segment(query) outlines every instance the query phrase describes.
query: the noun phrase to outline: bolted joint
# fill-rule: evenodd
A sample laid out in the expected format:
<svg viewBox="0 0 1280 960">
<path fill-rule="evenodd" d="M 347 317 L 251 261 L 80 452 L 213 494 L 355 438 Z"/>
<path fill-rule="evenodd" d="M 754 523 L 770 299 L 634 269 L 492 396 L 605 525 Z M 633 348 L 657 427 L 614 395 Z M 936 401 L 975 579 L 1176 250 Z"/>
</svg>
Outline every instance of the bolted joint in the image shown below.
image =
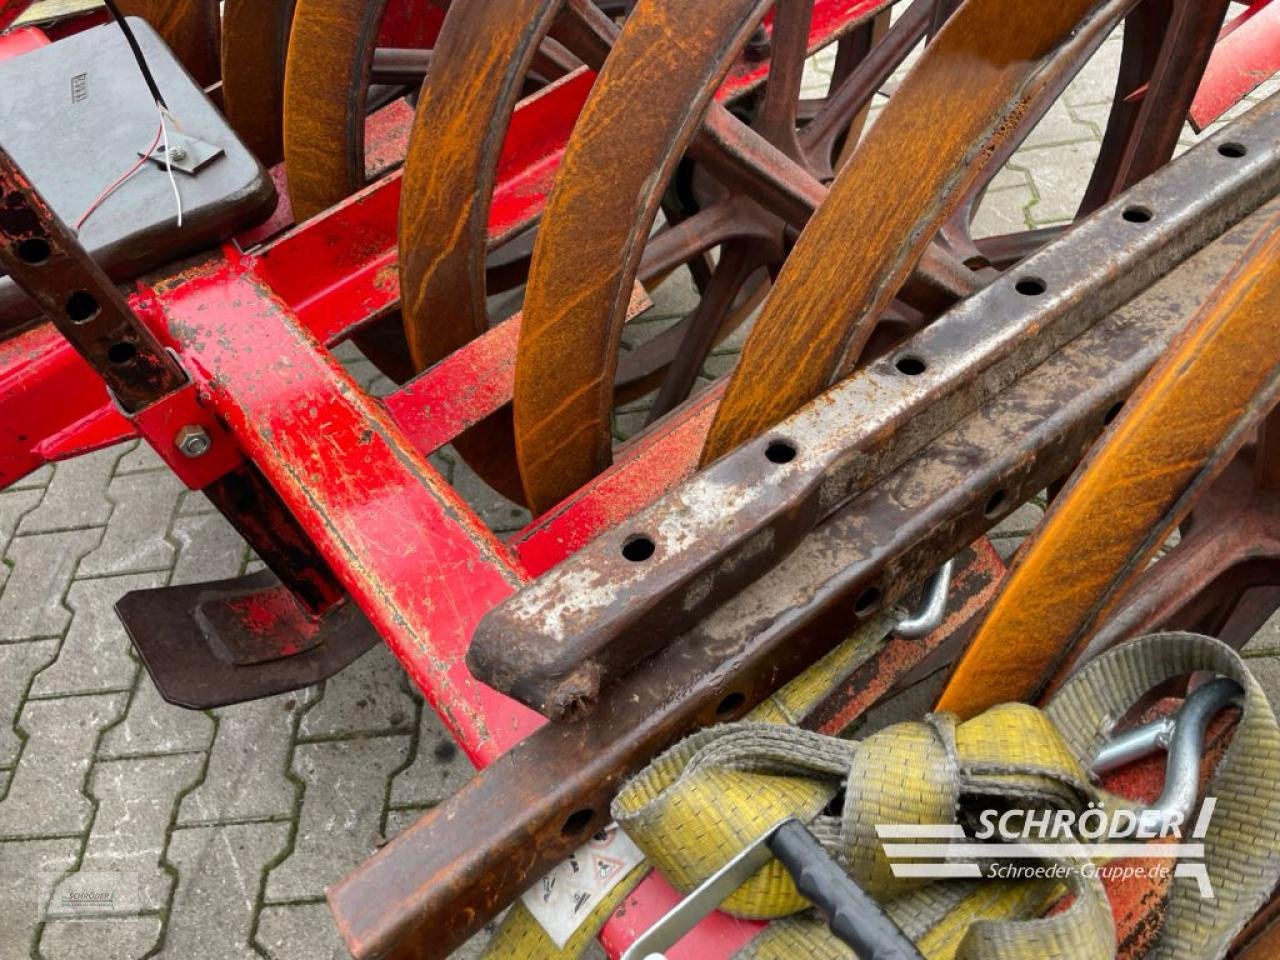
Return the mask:
<svg viewBox="0 0 1280 960">
<path fill-rule="evenodd" d="M 193 424 L 185 426 L 179 430 L 175 438 L 175 445 L 186 456 L 190 458 L 197 458 L 206 454 L 212 446 L 212 439 L 204 427 Z"/>
</svg>

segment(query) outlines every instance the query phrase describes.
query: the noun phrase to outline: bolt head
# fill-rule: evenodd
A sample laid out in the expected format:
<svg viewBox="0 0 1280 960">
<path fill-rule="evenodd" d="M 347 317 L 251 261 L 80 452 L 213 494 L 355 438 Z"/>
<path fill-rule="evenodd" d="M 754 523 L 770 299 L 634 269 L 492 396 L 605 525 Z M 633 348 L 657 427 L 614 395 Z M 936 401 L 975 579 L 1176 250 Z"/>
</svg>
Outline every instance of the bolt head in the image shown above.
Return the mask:
<svg viewBox="0 0 1280 960">
<path fill-rule="evenodd" d="M 168 151 L 168 156 L 172 161 L 179 162 L 186 160 L 188 155 L 186 149 L 181 146 L 171 146 Z"/>
<path fill-rule="evenodd" d="M 176 446 L 184 455 L 190 458 L 196 458 L 202 456 L 208 452 L 212 445 L 212 440 L 208 433 L 201 425 L 188 425 L 179 430 L 175 439 Z"/>
</svg>

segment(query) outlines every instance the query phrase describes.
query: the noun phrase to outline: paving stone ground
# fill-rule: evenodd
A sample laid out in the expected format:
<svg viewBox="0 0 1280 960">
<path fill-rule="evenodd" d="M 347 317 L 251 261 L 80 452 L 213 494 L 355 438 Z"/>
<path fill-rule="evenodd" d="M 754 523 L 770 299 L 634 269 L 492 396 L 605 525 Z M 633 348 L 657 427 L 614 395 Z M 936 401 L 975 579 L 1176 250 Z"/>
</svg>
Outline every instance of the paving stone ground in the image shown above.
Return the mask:
<svg viewBox="0 0 1280 960">
<path fill-rule="evenodd" d="M 257 566 L 248 549 L 201 495 L 185 492 L 149 450 L 131 443 L 41 470 L 0 493 L 0 944 L 0 960 L 161 957 L 176 960 L 320 960 L 345 956 L 323 902 L 323 889 L 461 784 L 470 772 L 467 764 L 385 648 L 374 649 L 342 675 L 310 689 L 260 702 L 200 713 L 172 708 L 159 698 L 111 609 L 127 590 L 238 575 Z M 995 233 L 1061 222 L 1071 214 L 1098 148 L 1119 47 L 1113 38 L 999 177 L 980 212 L 978 232 Z M 100 872 L 130 876 L 129 910 L 98 918 L 38 917 L 37 902 L 55 890 L 54 902 Z M 436 463 L 498 531 L 518 529 L 526 515 L 485 488 L 445 452 Z M 1280 690 L 1280 630 L 1272 625 L 1249 646 L 1251 662 L 1273 690 Z M 631 333 L 642 339 L 688 307 L 679 281 L 659 293 L 657 307 Z M 1007 557 L 1036 522 L 1043 506 L 1032 502 L 1001 523 L 994 540 Z M 615 422 L 619 440 L 639 428 L 648 405 L 643 400 L 624 409 Z M 371 389 L 386 388 L 368 363 L 347 350 L 341 356 Z M 706 371 L 707 381 L 730 365 L 739 337 L 715 352 Z"/>
</svg>

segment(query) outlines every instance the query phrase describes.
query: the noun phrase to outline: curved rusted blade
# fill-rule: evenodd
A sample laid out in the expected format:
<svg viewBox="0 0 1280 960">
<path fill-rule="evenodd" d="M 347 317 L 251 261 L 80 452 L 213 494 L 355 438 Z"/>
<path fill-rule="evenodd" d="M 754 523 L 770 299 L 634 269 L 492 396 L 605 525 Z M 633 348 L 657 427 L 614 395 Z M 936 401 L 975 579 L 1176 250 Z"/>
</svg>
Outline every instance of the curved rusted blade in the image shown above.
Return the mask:
<svg viewBox="0 0 1280 960">
<path fill-rule="evenodd" d="M 518 355 L 513 403 L 518 457 L 528 501 L 537 512 L 550 507 L 611 461 L 609 422 L 617 351 L 630 292 L 662 195 L 650 185 L 666 183 L 700 126 L 702 115 L 736 55 L 770 5 L 769 0 L 729 0 L 711 5 L 692 0 L 639 0 L 583 109 L 549 201 L 534 253 Z"/>
<path fill-rule="evenodd" d="M 119 0 L 118 6 L 126 16 L 138 16 L 148 21 L 162 37 L 197 82 L 206 87 L 218 81 L 220 73 L 219 56 L 219 0 Z"/>
<path fill-rule="evenodd" d="M 226 0 L 223 14 L 221 51 L 223 111 L 239 136 L 265 165 L 273 165 L 283 158 L 283 122 L 284 72 L 291 24 L 296 0 Z"/>
<path fill-rule="evenodd" d="M 379 29 L 388 0 L 297 0 L 288 50 L 284 95 L 284 152 L 291 202 L 298 222 L 338 202 L 364 186 L 365 157 L 365 108 L 368 82 Z"/>
<path fill-rule="evenodd" d="M 1076 33 L 1115 19 L 1126 3 L 1073 0 L 1049 5 L 1011 4 L 1004 0 L 968 0 L 941 30 L 858 147 L 793 250 L 745 346 L 709 436 L 702 462 L 708 462 L 771 427 L 847 372 L 857 360 L 876 320 L 924 253 L 926 246 L 983 173 L 984 159 L 1008 137 L 1034 96 L 1039 72 Z"/>
<path fill-rule="evenodd" d="M 1086 638 L 1177 527 L 1199 493 L 1211 484 L 1280 394 L 1280 217 L 1276 217 L 1246 252 L 1234 272 L 1219 285 L 1129 401 L 1105 438 L 1093 449 L 1018 558 L 997 599 L 943 693 L 937 707 L 968 717 L 1001 702 L 1035 698 L 1055 670 L 1068 668 Z"/>
<path fill-rule="evenodd" d="M 430 74 L 422 88 L 405 163 L 399 225 L 401 295 L 408 339 L 416 365 L 423 370 L 489 329 L 485 277 L 490 207 L 505 131 L 537 48 L 554 20 L 561 0 L 516 0 L 498 5 L 484 0 L 455 0 L 433 50 Z"/>
</svg>

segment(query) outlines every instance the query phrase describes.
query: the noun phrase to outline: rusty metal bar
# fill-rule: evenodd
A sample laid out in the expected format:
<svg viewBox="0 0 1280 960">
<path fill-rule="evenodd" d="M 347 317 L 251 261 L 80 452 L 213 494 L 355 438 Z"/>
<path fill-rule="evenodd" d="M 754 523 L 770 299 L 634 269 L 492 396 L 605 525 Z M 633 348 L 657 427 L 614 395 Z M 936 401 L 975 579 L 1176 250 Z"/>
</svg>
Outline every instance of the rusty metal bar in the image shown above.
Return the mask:
<svg viewBox="0 0 1280 960">
<path fill-rule="evenodd" d="M 668 650 L 603 690 L 596 711 L 576 723 L 549 723 L 510 750 L 329 892 L 330 903 L 349 948 L 357 958 L 442 958 L 607 821 L 609 801 L 622 781 L 667 745 L 700 726 L 737 717 L 842 639 L 856 623 L 876 614 L 997 522 L 998 518 L 1071 468 L 1104 427 L 1108 412 L 1146 373 L 1201 299 L 1230 270 L 1241 247 L 1280 207 L 1275 201 L 1132 301 L 1089 329 L 821 523 L 783 561 L 677 638 Z M 1006 505 L 1006 512 L 989 509 L 994 500 Z"/>
<path fill-rule="evenodd" d="M 9 153 L 0 146 L 0 265 L 39 306 L 60 332 L 97 371 L 126 410 L 135 411 L 182 387 L 188 381 L 181 367 L 131 309 L 117 288 L 79 243 L 72 232 L 49 207 Z"/>
<path fill-rule="evenodd" d="M 1015 379 L 1261 204 L 1280 188 L 1280 97 L 1273 97 L 1226 130 L 1174 162 L 936 321 L 898 351 L 867 367 L 773 430 L 722 459 L 635 517 L 629 527 L 600 538 L 489 614 L 478 631 L 468 659 L 478 677 L 549 716 L 565 716 L 587 709 L 601 687 L 653 653 L 774 564 L 819 522 Z"/>
</svg>

